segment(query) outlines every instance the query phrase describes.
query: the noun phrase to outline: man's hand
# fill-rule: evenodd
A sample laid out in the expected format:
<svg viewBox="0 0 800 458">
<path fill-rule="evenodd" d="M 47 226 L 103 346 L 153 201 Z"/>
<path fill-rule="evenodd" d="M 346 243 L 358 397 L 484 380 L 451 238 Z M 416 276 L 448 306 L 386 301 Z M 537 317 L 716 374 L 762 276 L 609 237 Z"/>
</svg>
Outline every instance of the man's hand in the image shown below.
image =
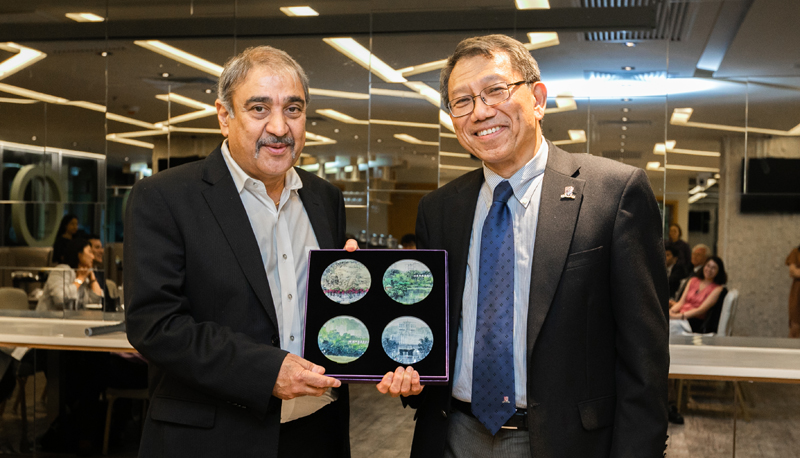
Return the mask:
<svg viewBox="0 0 800 458">
<path fill-rule="evenodd" d="M 294 354 L 288 354 L 282 364 L 272 394 L 277 397 L 283 400 L 287 400 L 302 396 L 321 396 L 329 387 L 338 387 L 342 384 L 339 380 L 329 377 L 324 376 L 325 369 L 310 362 Z"/>
<path fill-rule="evenodd" d="M 419 373 L 410 366 L 405 369 L 398 367 L 395 372 L 387 372 L 381 381 L 376 386 L 377 390 L 384 394 L 389 393 L 392 397 L 416 395 L 421 393 L 424 387 L 420 382 L 420 378 Z"/>
</svg>

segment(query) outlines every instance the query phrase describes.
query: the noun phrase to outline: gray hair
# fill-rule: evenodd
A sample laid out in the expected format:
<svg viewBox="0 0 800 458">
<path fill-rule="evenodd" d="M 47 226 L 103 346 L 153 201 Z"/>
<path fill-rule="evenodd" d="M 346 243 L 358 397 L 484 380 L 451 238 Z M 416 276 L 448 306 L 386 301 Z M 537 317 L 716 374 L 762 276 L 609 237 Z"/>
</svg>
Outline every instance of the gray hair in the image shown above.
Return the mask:
<svg viewBox="0 0 800 458">
<path fill-rule="evenodd" d="M 712 254 L 711 249 L 706 245 L 701 243 L 696 245 L 692 248 L 692 252 L 698 249 L 703 249 L 707 257 L 710 257 Z"/>
<path fill-rule="evenodd" d="M 217 96 L 232 118 L 234 117 L 233 104 L 233 92 L 246 78 L 250 70 L 256 66 L 263 66 L 271 68 L 277 72 L 286 71 L 293 72 L 302 83 L 306 104 L 310 102 L 308 77 L 300 65 L 286 52 L 269 46 L 249 47 L 238 55 L 233 57 L 227 61 L 218 82 Z"/>
<path fill-rule="evenodd" d="M 523 79 L 529 83 L 540 81 L 540 72 L 536 61 L 522 43 L 517 40 L 506 35 L 496 34 L 470 38 L 461 41 L 457 46 L 454 54 L 449 57 L 440 75 L 440 94 L 445 107 L 449 104 L 449 79 L 453 69 L 459 60 L 476 56 L 491 58 L 498 52 L 504 52 L 509 56 L 512 68 L 520 73 Z"/>
</svg>

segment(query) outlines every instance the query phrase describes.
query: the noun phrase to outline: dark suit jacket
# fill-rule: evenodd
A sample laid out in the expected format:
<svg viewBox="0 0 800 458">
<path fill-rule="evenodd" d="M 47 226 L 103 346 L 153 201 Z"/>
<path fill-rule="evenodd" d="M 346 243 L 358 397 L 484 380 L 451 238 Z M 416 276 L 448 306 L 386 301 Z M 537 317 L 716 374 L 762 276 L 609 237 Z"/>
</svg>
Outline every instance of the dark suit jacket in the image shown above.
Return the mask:
<svg viewBox="0 0 800 458">
<path fill-rule="evenodd" d="M 281 401 L 271 395 L 281 364 L 287 353 L 279 348 L 279 325 L 257 241 L 219 147 L 204 160 L 163 171 L 134 185 L 125 220 L 125 299 L 128 337 L 133 346 L 151 363 L 151 402 L 143 433 L 139 457 L 275 457 L 277 449 Z M 345 219 L 344 202 L 340 191 L 322 179 L 297 168 L 304 185 L 299 193 L 321 248 L 340 248 L 344 246 Z M 334 425 L 347 438 L 349 415 L 347 389 L 340 389 L 336 408 L 341 411 L 341 421 Z"/>
<path fill-rule="evenodd" d="M 668 277 L 669 292 L 670 298 L 674 298 L 678 300 L 675 296 L 680 286 L 681 281 L 686 278 L 689 272 L 685 266 L 676 261 Z"/>
<path fill-rule="evenodd" d="M 667 319 L 668 293 L 659 210 L 643 170 L 589 155 L 569 154 L 549 143 L 549 157 L 544 174 L 533 259 L 527 330 L 527 395 L 532 456 L 539 458 L 642 457 L 661 457 L 665 447 L 667 423 L 668 331 Z M 425 196 L 420 202 L 416 230 L 418 247 L 444 249 L 448 251 L 450 283 L 450 330 L 459 329 L 469 244 L 476 203 L 483 180 L 482 170 L 476 170 Z M 447 431 L 453 381 L 446 387 L 429 386 L 409 403 L 418 407 L 412 457 L 442 457 Z M 458 332 L 451 332 L 450 374 L 453 374 Z M 574 187 L 575 200 L 560 198 L 568 185 Z"/>
</svg>

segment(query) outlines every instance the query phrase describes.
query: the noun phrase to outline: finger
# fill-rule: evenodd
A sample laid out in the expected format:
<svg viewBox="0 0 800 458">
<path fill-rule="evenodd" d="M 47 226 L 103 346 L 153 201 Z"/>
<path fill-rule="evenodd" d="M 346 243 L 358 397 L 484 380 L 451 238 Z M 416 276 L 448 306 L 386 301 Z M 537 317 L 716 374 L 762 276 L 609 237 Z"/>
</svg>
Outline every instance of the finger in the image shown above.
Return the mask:
<svg viewBox="0 0 800 458">
<path fill-rule="evenodd" d="M 380 393 L 385 394 L 389 391 L 393 378 L 393 372 L 387 372 L 382 379 L 376 386 L 377 389 Z"/>
<path fill-rule="evenodd" d="M 330 387 L 337 387 L 341 386 L 341 382 L 335 378 L 329 377 L 315 373 L 310 371 L 303 372 L 303 380 L 305 384 L 311 387 L 318 388 L 326 389 Z"/>
<path fill-rule="evenodd" d="M 396 397 L 400 395 L 403 379 L 405 372 L 403 367 L 398 367 L 395 372 L 393 378 L 392 384 L 390 389 L 390 393 L 392 397 Z"/>
<path fill-rule="evenodd" d="M 400 393 L 404 395 L 410 394 L 411 384 L 412 375 L 414 371 L 412 367 L 408 366 L 404 372 L 403 377 L 403 381 L 402 381 Z"/>
<path fill-rule="evenodd" d="M 358 244 L 356 240 L 354 239 L 348 239 L 346 242 L 344 249 L 349 252 L 353 252 L 357 250 L 358 250 Z"/>
<path fill-rule="evenodd" d="M 411 394 L 415 395 L 420 394 L 423 388 L 423 387 L 420 382 L 420 376 L 418 372 L 416 371 L 415 370 L 412 376 L 411 389 Z"/>
<path fill-rule="evenodd" d="M 317 374 L 324 375 L 325 371 L 325 368 L 321 366 L 315 365 L 313 365 L 309 370 Z"/>
</svg>

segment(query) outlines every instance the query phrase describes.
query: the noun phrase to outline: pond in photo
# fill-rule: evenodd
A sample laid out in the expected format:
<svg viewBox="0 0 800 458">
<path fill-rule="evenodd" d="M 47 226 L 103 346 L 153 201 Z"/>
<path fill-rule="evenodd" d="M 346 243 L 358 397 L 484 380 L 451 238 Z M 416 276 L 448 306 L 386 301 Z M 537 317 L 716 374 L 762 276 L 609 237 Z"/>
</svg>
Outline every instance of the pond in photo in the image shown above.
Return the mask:
<svg viewBox="0 0 800 458">
<path fill-rule="evenodd" d="M 344 259 L 333 262 L 324 271 L 321 278 L 321 286 L 324 293 L 328 298 L 340 304 L 350 304 L 359 300 L 365 296 L 369 290 L 371 283 L 371 277 L 367 268 L 360 262 L 350 259 Z"/>
<path fill-rule="evenodd" d="M 387 355 L 393 360 L 401 364 L 415 364 L 429 355 L 433 345 L 433 335 L 429 326 L 423 321 L 415 317 L 405 316 L 391 321 L 385 328 L 382 334 L 382 346 Z"/>
<path fill-rule="evenodd" d="M 394 300 L 400 303 L 408 305 L 418 303 L 427 297 L 431 291 L 433 286 L 433 275 L 426 265 L 421 262 L 409 259 L 394 262 L 386 271 L 383 277 L 383 287 L 387 294 Z"/>
<path fill-rule="evenodd" d="M 343 315 L 331 319 L 326 322 L 320 330 L 318 336 L 318 346 L 325 357 L 335 362 L 343 364 L 349 363 L 356 360 L 366 352 L 369 344 L 369 333 L 365 325 L 355 317 Z"/>
</svg>

